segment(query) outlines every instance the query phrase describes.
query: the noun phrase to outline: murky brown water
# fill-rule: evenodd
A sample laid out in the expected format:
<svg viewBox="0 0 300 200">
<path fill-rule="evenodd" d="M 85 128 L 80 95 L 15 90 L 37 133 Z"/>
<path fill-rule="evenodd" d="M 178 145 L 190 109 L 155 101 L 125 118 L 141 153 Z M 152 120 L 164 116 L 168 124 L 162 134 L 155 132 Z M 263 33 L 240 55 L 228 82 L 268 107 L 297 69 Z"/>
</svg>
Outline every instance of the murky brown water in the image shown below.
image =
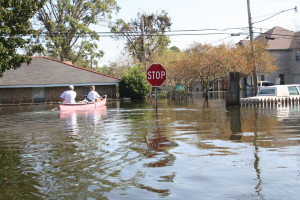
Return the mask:
<svg viewBox="0 0 300 200">
<path fill-rule="evenodd" d="M 104 110 L 84 112 L 62 113 L 53 107 L 36 106 L 32 107 L 0 107 L 0 200 L 17 199 L 47 199 L 51 200 L 74 199 L 112 199 L 116 200 L 165 199 L 175 200 L 188 199 L 264 199 L 269 200 L 298 199 L 300 188 L 300 107 L 256 108 L 251 107 L 227 108 L 223 99 L 210 99 L 208 106 L 204 106 L 202 99 L 195 99 L 191 102 L 174 102 L 160 101 L 157 114 L 150 103 L 110 102 Z"/>
</svg>

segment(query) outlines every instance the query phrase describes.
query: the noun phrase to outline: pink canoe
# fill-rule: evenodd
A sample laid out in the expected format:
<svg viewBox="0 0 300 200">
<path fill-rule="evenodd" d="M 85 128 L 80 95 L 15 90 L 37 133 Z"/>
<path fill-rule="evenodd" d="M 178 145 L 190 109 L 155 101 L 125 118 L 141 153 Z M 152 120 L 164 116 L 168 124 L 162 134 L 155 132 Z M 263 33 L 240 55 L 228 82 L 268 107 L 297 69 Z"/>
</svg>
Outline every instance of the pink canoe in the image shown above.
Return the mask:
<svg viewBox="0 0 300 200">
<path fill-rule="evenodd" d="M 69 103 L 60 103 L 59 105 L 60 111 L 80 110 L 96 110 L 106 105 L 106 98 L 103 99 L 103 100 L 96 102 L 81 102 L 73 104 Z"/>
</svg>

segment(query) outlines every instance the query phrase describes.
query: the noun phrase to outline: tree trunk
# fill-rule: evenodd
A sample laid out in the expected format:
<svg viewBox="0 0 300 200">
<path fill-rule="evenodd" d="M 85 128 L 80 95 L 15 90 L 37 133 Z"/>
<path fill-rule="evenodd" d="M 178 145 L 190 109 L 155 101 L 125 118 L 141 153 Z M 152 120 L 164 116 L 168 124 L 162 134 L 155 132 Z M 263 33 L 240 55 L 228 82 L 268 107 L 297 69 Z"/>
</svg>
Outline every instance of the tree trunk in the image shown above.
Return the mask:
<svg viewBox="0 0 300 200">
<path fill-rule="evenodd" d="M 208 100 L 208 96 L 209 88 L 206 86 L 207 87 L 203 88 L 203 96 L 204 96 L 206 100 Z"/>
</svg>

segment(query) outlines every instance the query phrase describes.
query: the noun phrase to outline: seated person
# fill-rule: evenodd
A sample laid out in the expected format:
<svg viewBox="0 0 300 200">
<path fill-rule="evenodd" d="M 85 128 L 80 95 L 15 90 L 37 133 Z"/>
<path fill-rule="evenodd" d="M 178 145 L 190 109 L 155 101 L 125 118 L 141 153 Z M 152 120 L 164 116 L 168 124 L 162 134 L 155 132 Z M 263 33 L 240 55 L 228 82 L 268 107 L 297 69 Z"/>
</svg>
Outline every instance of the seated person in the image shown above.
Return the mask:
<svg viewBox="0 0 300 200">
<path fill-rule="evenodd" d="M 89 101 L 93 101 L 94 102 L 98 99 L 100 99 L 98 98 L 102 99 L 100 95 L 99 96 L 98 92 L 95 91 L 95 86 L 91 86 L 90 88 L 90 92 L 88 93 L 87 100 Z"/>
<path fill-rule="evenodd" d="M 64 103 L 75 103 L 75 99 L 77 94 L 76 93 L 76 92 L 72 90 L 74 90 L 74 86 L 72 85 L 70 85 L 69 88 L 70 89 L 62 93 L 62 95 L 60 97 Z"/>
</svg>

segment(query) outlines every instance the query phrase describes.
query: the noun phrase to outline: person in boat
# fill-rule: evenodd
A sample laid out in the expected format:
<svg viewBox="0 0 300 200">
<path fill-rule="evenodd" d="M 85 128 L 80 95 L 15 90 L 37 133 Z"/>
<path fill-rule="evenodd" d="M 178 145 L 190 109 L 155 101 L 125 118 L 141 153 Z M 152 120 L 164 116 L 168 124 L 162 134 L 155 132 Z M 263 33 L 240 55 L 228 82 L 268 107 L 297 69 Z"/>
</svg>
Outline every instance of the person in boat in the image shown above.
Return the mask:
<svg viewBox="0 0 300 200">
<path fill-rule="evenodd" d="M 97 91 L 95 91 L 95 86 L 91 86 L 90 88 L 90 92 L 88 93 L 87 100 L 93 102 L 97 101 L 98 99 L 100 100 L 102 99 L 100 95 L 99 95 Z"/>
<path fill-rule="evenodd" d="M 63 100 L 64 103 L 75 103 L 75 99 L 77 94 L 76 93 L 74 90 L 74 86 L 73 85 L 69 85 L 69 90 L 66 91 L 62 93 L 63 94 L 59 97 Z"/>
</svg>

